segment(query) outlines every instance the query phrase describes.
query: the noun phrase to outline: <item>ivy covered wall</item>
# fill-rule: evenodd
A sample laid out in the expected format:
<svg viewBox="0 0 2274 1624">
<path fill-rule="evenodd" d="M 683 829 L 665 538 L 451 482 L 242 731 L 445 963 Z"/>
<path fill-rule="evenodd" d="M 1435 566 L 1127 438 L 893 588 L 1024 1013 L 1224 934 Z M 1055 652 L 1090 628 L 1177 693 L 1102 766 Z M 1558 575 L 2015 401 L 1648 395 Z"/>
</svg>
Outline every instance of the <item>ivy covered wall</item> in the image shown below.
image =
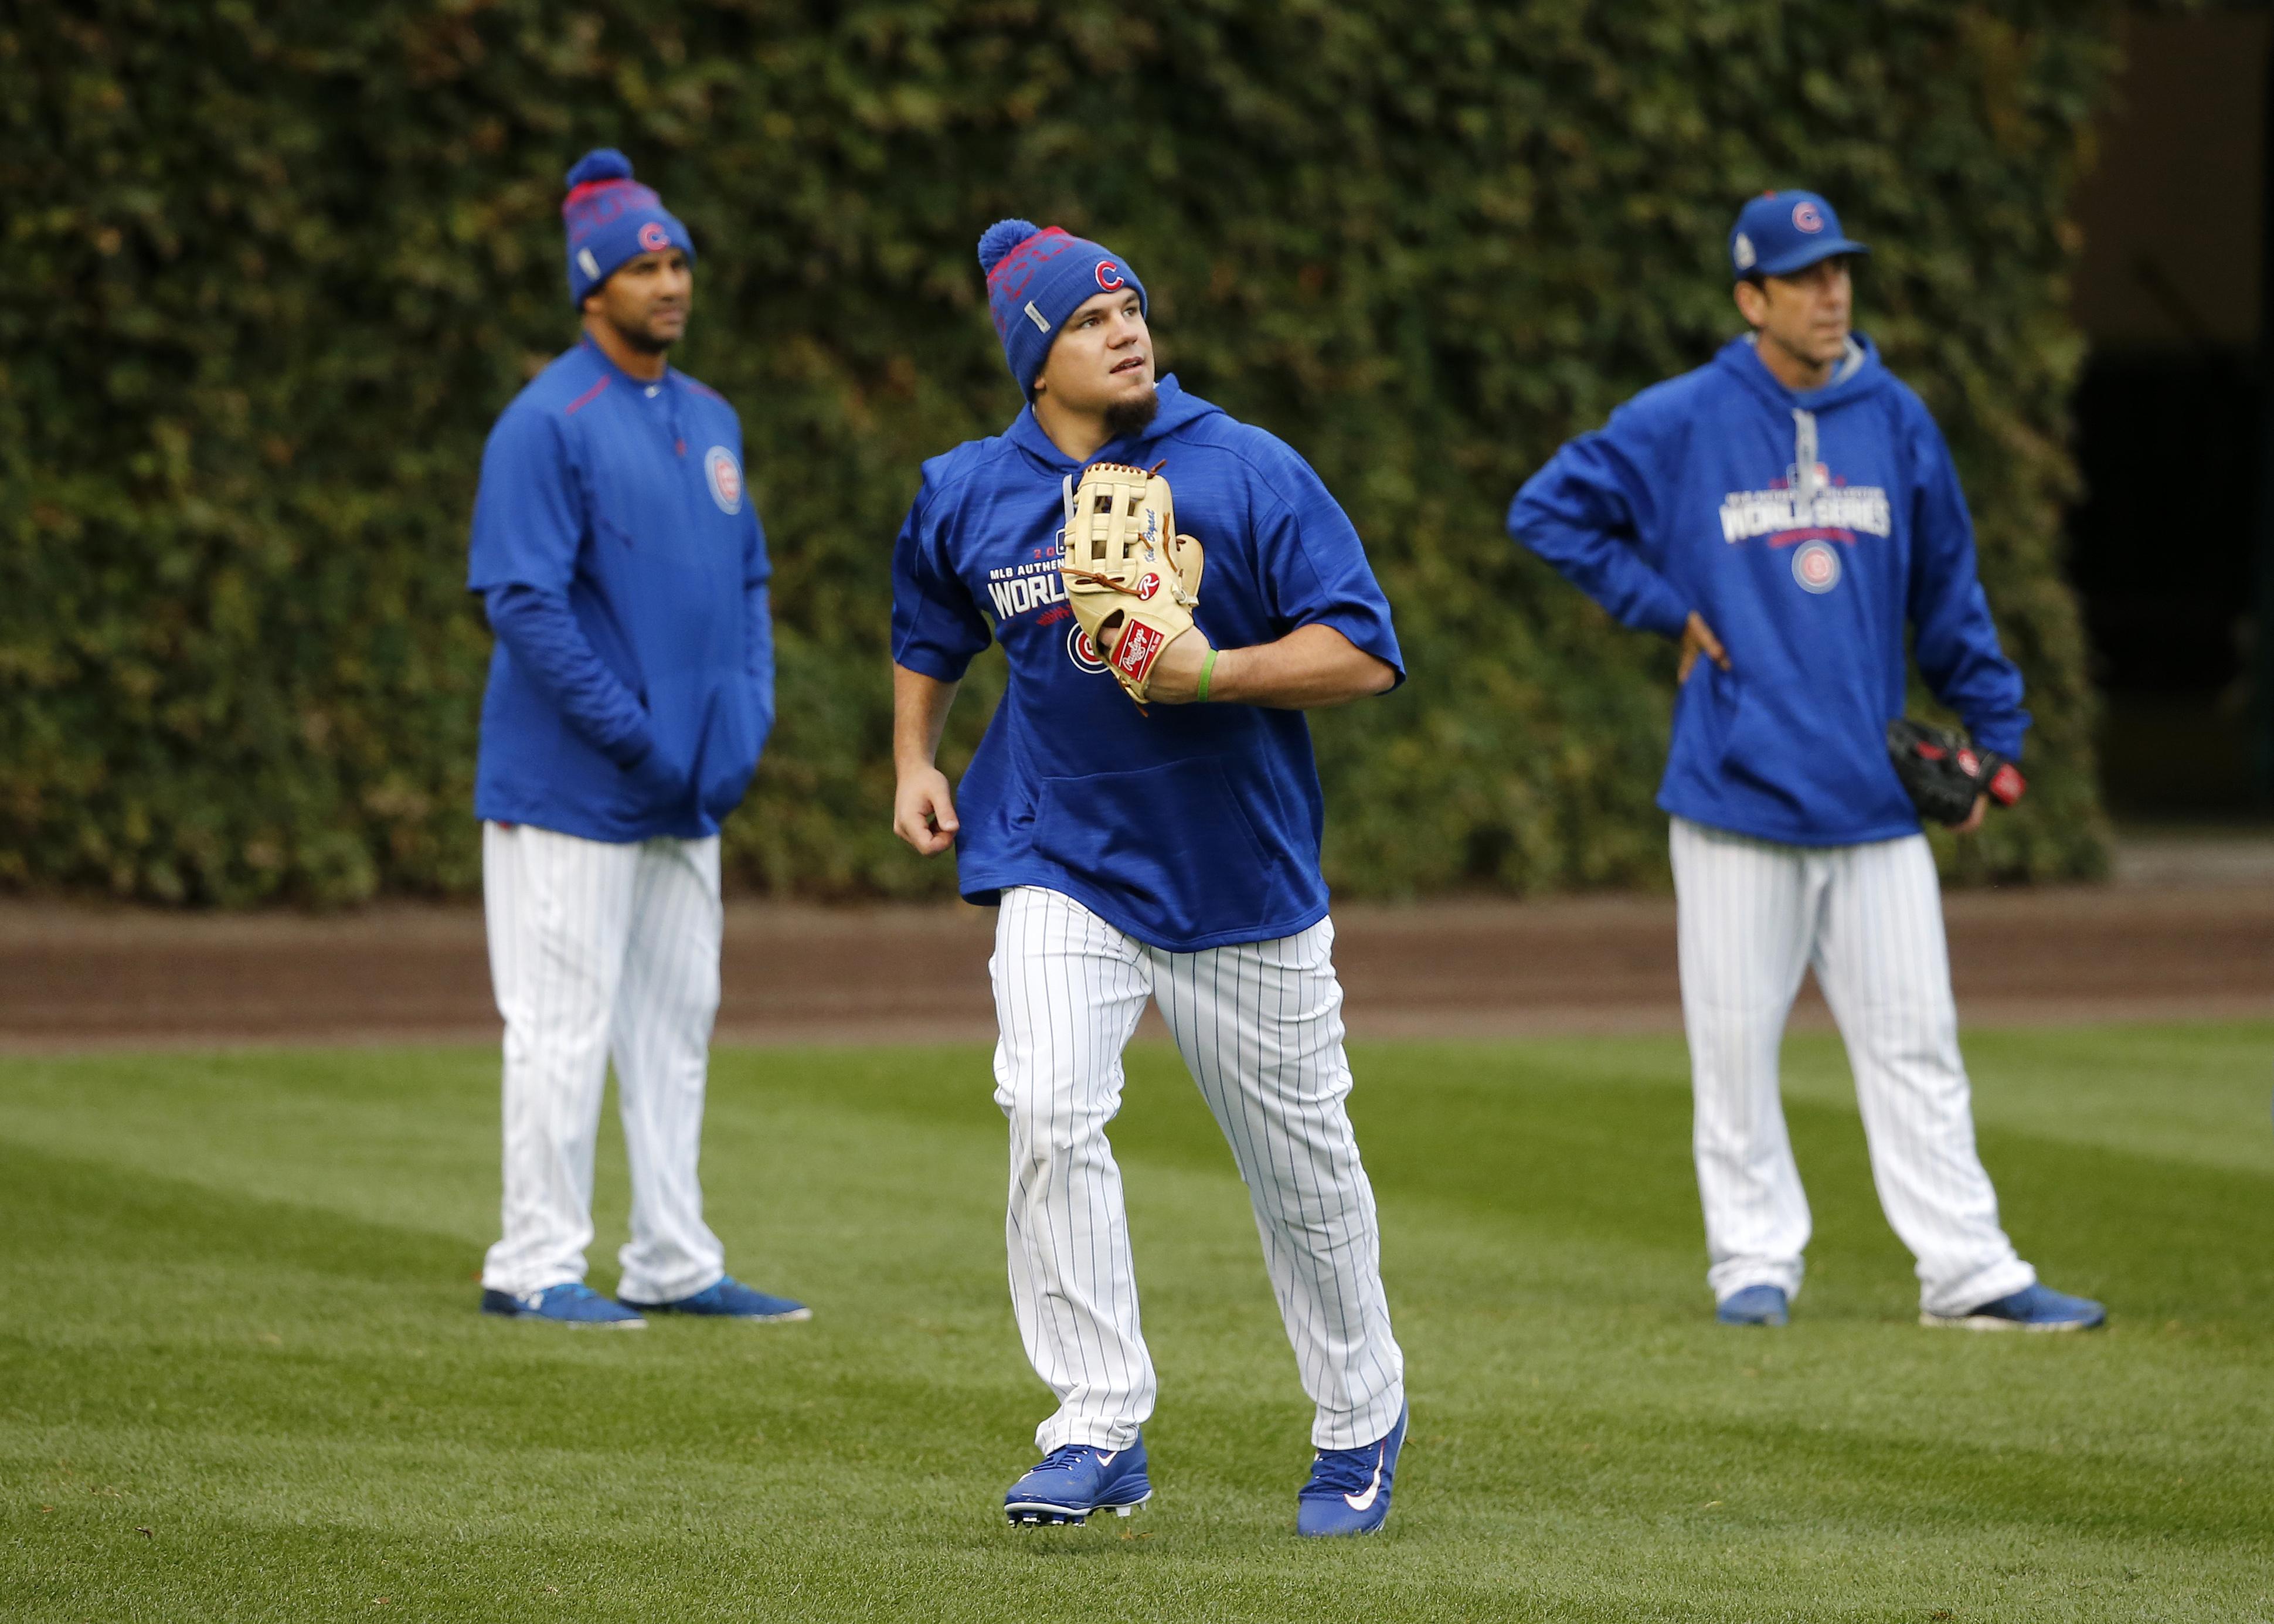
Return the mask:
<svg viewBox="0 0 2274 1624">
<path fill-rule="evenodd" d="M 1721 255 L 1736 204 L 1763 186 L 1815 186 L 1878 251 L 1858 280 L 1859 321 L 1940 417 L 1968 480 L 1992 603 L 2030 683 L 2032 797 L 1952 861 L 1976 874 L 2089 875 L 2104 861 L 2078 615 L 2057 566 L 2067 400 L 2079 352 L 2062 305 L 2075 243 L 2067 208 L 2114 51 L 2109 6 L 1925 0 L 1854 7 L 1746 0 L 1412 5 L 1395 0 L 1201 0 L 1172 7 L 962 0 L 837 6 L 765 0 L 386 0 L 354 6 L 86 0 L 0 21 L 6 296 L 0 299 L 0 885 L 226 903 L 468 891 L 478 879 L 470 784 L 488 634 L 462 588 L 465 526 L 487 425 L 533 369 L 575 338 L 559 266 L 561 172 L 590 145 L 621 146 L 695 232 L 701 252 L 695 325 L 679 361 L 737 403 L 780 574 L 782 722 L 750 800 L 728 827 L 730 869 L 745 886 L 819 895 L 930 894 L 950 882 L 889 838 L 887 559 L 922 457 L 1002 425 L 1019 405 L 987 322 L 971 244 L 989 221 L 1016 213 L 1103 237 L 1143 269 L 1164 368 L 1302 449 L 1352 513 L 1395 603 L 1413 679 L 1391 698 L 1318 718 L 1334 882 L 1355 895 L 1661 882 L 1664 821 L 1651 805 L 1669 715 L 1670 650 L 1623 632 L 1504 539 L 1500 515 L 1522 477 L 1637 387 L 1701 362 L 1736 327 Z M 950 741 L 968 754 L 1001 664 L 977 667 Z"/>
</svg>

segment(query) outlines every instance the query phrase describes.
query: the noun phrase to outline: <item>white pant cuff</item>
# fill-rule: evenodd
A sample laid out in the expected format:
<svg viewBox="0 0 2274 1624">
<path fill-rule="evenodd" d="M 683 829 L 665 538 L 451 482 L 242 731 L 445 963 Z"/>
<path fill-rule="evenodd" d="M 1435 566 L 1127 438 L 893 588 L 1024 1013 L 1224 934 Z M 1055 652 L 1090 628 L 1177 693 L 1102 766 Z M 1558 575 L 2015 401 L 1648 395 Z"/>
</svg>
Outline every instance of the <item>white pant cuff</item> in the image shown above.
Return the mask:
<svg viewBox="0 0 2274 1624">
<path fill-rule="evenodd" d="M 582 1282 L 582 1273 L 553 1272 L 520 1276 L 495 1274 L 485 1269 L 481 1281 L 482 1289 L 523 1298 L 559 1285 Z"/>
<path fill-rule="evenodd" d="M 1783 1291 L 1788 1301 L 1796 1300 L 1801 1289 L 1804 1271 L 1800 1260 L 1781 1263 L 1761 1259 L 1743 1259 L 1715 1265 L 1709 1272 L 1707 1283 L 1718 1305 L 1742 1290 L 1762 1285 L 1773 1286 Z"/>
<path fill-rule="evenodd" d="M 1962 1277 L 1953 1285 L 1930 1288 L 1923 1286 L 1920 1301 L 1923 1312 L 1942 1316 L 1959 1316 L 2035 1285 L 2037 1277 L 2031 1265 L 2015 1259 Z"/>
<path fill-rule="evenodd" d="M 1037 1448 L 1045 1455 L 1071 1444 L 1081 1444 L 1115 1453 L 1137 1442 L 1142 1421 L 1106 1422 L 1098 1420 L 1056 1415 L 1038 1428 L 1035 1440 Z"/>
<path fill-rule="evenodd" d="M 1340 1451 L 1365 1447 L 1387 1437 L 1407 1406 L 1402 1381 L 1358 1410 L 1334 1412 L 1320 1410 L 1314 1419 L 1311 1440 L 1315 1449 Z"/>
<path fill-rule="evenodd" d="M 650 1304 L 663 1304 L 675 1303 L 710 1289 L 726 1277 L 724 1269 L 713 1268 L 707 1271 L 677 1275 L 658 1283 L 654 1278 L 626 1274 L 619 1280 L 618 1298 Z"/>
</svg>

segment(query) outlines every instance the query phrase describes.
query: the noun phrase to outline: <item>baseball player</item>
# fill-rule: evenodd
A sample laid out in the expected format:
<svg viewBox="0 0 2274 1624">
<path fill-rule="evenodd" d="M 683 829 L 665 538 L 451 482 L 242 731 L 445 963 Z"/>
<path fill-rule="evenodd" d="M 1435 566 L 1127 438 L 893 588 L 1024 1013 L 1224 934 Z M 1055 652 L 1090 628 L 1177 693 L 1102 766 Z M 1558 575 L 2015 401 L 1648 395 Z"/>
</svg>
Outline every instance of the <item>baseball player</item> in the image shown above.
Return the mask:
<svg viewBox="0 0 2274 1624">
<path fill-rule="evenodd" d="M 646 1311 L 770 1320 L 809 1318 L 802 1304 L 749 1289 L 724 1274 L 721 1244 L 704 1222 L 697 1166 L 709 1039 L 720 989 L 719 820 L 741 801 L 774 711 L 768 550 L 744 481 L 739 419 L 723 398 L 666 363 L 689 318 L 695 252 L 688 234 L 620 153 L 602 148 L 568 171 L 565 215 L 570 303 L 583 312 L 584 341 L 549 365 L 506 409 L 487 441 L 472 526 L 469 587 L 481 596 L 496 639 L 481 723 L 475 809 L 483 822 L 486 914 L 496 999 L 504 1020 L 502 1233 L 483 1267 L 483 1312 L 578 1325 L 640 1327 Z M 633 1185 L 629 1243 L 621 1250 L 620 1301 L 584 1286 L 598 1113 L 613 1056 Z"/>
<path fill-rule="evenodd" d="M 1156 1373 L 1141 1335 L 1119 1170 L 1104 1133 L 1123 1091 L 1122 1052 L 1148 998 L 1157 1004 L 1248 1185 L 1269 1273 L 1314 1413 L 1311 1477 L 1298 1495 L 1298 1530 L 1316 1536 L 1373 1532 L 1387 1516 L 1405 1420 L 1403 1369 L 1381 1282 L 1376 1207 L 1344 1104 L 1351 1086 L 1320 856 L 1321 796 L 1302 710 L 1389 690 L 1403 676 L 1390 613 L 1352 526 L 1311 469 L 1288 446 L 1156 376 L 1144 283 L 1126 260 L 1096 243 L 1014 219 L 990 227 L 978 245 L 995 327 L 1028 405 L 1005 432 L 929 461 L 894 554 L 895 832 L 922 854 L 957 849 L 961 894 L 999 909 L 991 974 L 999 1026 L 995 1096 L 1010 1126 L 1009 1274 L 1016 1320 L 1030 1361 L 1059 1403 L 1035 1434 L 1043 1459 L 1005 1497 L 1012 1523 L 1074 1523 L 1105 1507 L 1125 1515 L 1152 1492 L 1141 1429 L 1156 1402 Z M 1010 684 L 956 796 L 934 763 L 941 727 L 968 665 L 992 640 L 1005 649 Z"/>
<path fill-rule="evenodd" d="M 1998 759 L 1996 799 L 2016 797 L 2025 715 L 2019 673 L 2001 651 L 1977 572 L 1971 524 L 1946 443 L 1920 401 L 1850 329 L 1852 259 L 1863 254 L 1821 196 L 1797 191 L 1766 193 L 1745 205 L 1728 239 L 1736 304 L 1751 328 L 1701 368 L 1645 391 L 1555 455 L 1514 499 L 1509 530 L 1626 625 L 1680 641 L 1679 689 L 1660 805 L 1670 815 L 1681 980 L 1695 1094 L 1694 1145 L 1719 1319 L 1732 1325 L 1782 1325 L 1801 1284 L 1811 1220 L 1780 1109 L 1779 1045 L 1801 978 L 1812 966 L 1847 1043 L 1879 1197 L 1891 1224 L 1916 1257 L 1924 1325 L 2063 1331 L 2102 1324 L 2102 1306 L 2042 1286 L 2000 1229 L 1993 1189 L 1977 1155 L 1932 855 L 1888 748 L 1906 694 L 1906 628 L 1925 680 Z M 1956 823 L 1977 828 L 1991 794 L 1962 793 Z"/>
</svg>

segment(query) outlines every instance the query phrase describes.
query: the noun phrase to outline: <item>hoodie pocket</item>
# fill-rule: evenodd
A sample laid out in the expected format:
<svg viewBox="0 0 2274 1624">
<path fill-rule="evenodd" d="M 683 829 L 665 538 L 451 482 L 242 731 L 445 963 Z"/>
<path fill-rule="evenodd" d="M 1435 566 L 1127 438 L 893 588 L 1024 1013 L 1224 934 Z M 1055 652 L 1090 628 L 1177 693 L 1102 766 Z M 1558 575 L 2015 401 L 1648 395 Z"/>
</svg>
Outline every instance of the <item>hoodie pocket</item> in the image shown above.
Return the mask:
<svg viewBox="0 0 2274 1624">
<path fill-rule="evenodd" d="M 736 685 L 716 692 L 706 715 L 707 726 L 698 745 L 700 752 L 696 788 L 701 807 L 715 820 L 722 820 L 742 801 L 756 767 L 761 740 L 752 697 Z"/>
<path fill-rule="evenodd" d="M 1095 891 L 1119 901 L 1141 936 L 1184 938 L 1270 923 L 1277 891 L 1275 868 L 1220 763 L 1211 756 L 1138 771 L 1042 779 L 1032 838 L 1035 852 Z"/>
<path fill-rule="evenodd" d="M 1677 689 L 1675 723 L 1677 733 L 1693 735 L 1698 745 L 1691 759 L 1725 769 L 1728 763 L 1734 733 L 1743 695 L 1738 678 L 1701 656 L 1693 666 L 1690 676 Z"/>
<path fill-rule="evenodd" d="M 1729 681 L 1726 703 L 1721 710 L 1721 768 L 1724 778 L 1772 791 L 1779 788 L 1780 769 L 1805 747 L 1806 741 L 1780 735 L 1774 723 L 1742 685 Z"/>
<path fill-rule="evenodd" d="M 1723 781 L 1779 804 L 1796 827 L 1841 829 L 1885 803 L 1884 781 L 1892 781 L 1884 743 L 1884 727 L 1864 716 L 1851 716 L 1850 695 L 1834 684 L 1802 694 L 1785 688 L 1758 689 L 1734 683 L 1719 756 Z"/>
</svg>

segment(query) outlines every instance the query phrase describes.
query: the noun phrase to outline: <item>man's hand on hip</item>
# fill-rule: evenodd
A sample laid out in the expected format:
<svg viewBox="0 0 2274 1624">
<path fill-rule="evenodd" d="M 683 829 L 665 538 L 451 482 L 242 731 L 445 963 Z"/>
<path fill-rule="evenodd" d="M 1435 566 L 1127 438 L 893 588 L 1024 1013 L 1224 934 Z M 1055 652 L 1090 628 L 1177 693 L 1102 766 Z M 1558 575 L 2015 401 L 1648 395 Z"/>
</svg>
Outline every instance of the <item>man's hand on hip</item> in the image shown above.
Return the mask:
<svg viewBox="0 0 2274 1624">
<path fill-rule="evenodd" d="M 1721 644 L 1701 614 L 1694 611 L 1690 613 L 1681 635 L 1677 682 L 1686 684 L 1699 657 L 1703 655 L 1725 672 L 1730 669 L 1730 662 Z"/>
</svg>

